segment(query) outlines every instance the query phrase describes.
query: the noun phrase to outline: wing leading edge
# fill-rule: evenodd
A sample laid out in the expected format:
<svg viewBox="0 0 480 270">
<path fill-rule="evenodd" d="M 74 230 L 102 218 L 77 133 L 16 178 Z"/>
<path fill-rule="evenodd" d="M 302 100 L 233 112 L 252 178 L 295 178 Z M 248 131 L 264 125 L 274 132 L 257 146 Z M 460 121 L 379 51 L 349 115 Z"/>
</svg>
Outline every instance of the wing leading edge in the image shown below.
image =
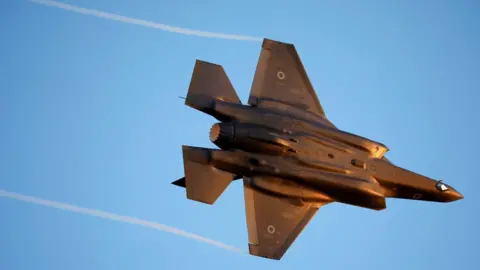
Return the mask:
<svg viewBox="0 0 480 270">
<path fill-rule="evenodd" d="M 262 101 L 276 101 L 306 110 L 311 111 L 326 117 L 324 110 L 320 103 L 297 52 L 293 44 L 284 43 L 267 39 L 264 39 L 260 56 L 255 73 L 248 104 L 260 106 Z"/>
<path fill-rule="evenodd" d="M 317 204 L 305 203 L 301 206 L 293 204 L 290 200 L 268 195 L 253 188 L 248 185 L 248 179 L 244 178 L 244 191 L 248 233 L 249 241 L 249 252 L 253 255 L 273 259 L 280 260 L 285 253 L 300 234 L 311 219 L 316 213 L 321 205 Z"/>
</svg>

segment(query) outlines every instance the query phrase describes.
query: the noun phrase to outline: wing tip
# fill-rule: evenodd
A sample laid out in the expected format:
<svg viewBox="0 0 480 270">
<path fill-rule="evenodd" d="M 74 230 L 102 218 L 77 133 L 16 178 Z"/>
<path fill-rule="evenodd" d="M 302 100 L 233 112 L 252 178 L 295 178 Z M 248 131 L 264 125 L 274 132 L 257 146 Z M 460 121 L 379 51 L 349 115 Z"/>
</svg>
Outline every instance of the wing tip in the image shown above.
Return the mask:
<svg viewBox="0 0 480 270">
<path fill-rule="evenodd" d="M 262 48 L 270 50 L 276 45 L 281 45 L 294 48 L 294 45 L 291 43 L 283 42 L 266 38 L 265 37 L 262 44 Z"/>
<path fill-rule="evenodd" d="M 249 248 L 249 253 L 254 256 L 260 257 L 272 260 L 280 260 L 283 256 L 283 254 L 278 254 L 272 253 L 274 254 L 268 254 L 262 249 L 260 245 L 252 244 L 250 243 L 248 244 Z"/>
</svg>

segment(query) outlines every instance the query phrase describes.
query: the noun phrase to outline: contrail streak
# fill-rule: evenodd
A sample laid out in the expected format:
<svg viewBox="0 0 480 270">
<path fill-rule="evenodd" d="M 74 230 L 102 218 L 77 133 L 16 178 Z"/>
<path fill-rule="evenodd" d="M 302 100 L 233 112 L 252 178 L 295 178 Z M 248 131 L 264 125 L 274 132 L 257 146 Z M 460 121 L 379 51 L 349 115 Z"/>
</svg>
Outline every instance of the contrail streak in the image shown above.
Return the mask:
<svg viewBox="0 0 480 270">
<path fill-rule="evenodd" d="M 114 14 L 80 7 L 55 1 L 47 0 L 28 0 L 31 2 L 47 6 L 59 8 L 65 10 L 74 12 L 86 15 L 90 15 L 101 18 L 118 21 L 125 23 L 140 25 L 146 27 L 157 29 L 180 34 L 198 36 L 212 38 L 227 39 L 232 40 L 255 41 L 257 42 L 262 40 L 261 38 L 257 37 L 219 33 L 210 32 L 190 29 L 161 24 Z"/>
<path fill-rule="evenodd" d="M 232 246 L 213 240 L 191 233 L 162 224 L 154 222 L 139 219 L 134 217 L 124 216 L 99 210 L 91 209 L 86 208 L 64 203 L 37 198 L 3 190 L 0 190 L 0 197 L 4 197 L 29 203 L 63 210 L 102 218 L 116 221 L 138 225 L 174 234 L 209 244 L 220 248 L 238 253 L 244 254 L 243 251 Z"/>
</svg>

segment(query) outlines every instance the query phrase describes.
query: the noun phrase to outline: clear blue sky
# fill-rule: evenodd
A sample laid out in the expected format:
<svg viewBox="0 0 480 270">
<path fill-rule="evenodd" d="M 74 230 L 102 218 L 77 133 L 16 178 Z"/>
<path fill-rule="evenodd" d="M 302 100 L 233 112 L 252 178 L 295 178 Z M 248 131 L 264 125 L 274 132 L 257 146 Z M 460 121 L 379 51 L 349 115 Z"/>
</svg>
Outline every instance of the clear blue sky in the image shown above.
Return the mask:
<svg viewBox="0 0 480 270">
<path fill-rule="evenodd" d="M 478 269 L 479 227 L 479 188 L 480 76 L 480 6 L 478 1 L 412 1 L 303 1 L 263 0 L 226 1 L 70 0 L 70 4 L 181 27 L 271 38 L 295 44 L 329 118 L 340 128 L 385 143 L 391 150 L 386 156 L 397 164 L 453 185 L 465 196 L 464 200 L 448 204 L 388 200 L 388 210 L 379 212 L 334 203 L 322 208 L 280 262 L 237 254 L 178 236 L 138 226 L 57 210 L 0 197 L 0 269 L 28 269 L 351 269 Z M 215 120 L 183 105 L 177 97 L 185 95 L 196 58 L 222 64 L 242 100 L 247 100 L 261 44 L 257 42 L 222 40 L 180 35 L 75 13 L 18 0 L 2 0 L 0 6 L 0 189 L 151 220 L 205 236 L 247 250 L 247 233 L 241 183 L 233 183 L 213 207 L 186 200 L 184 190 L 169 184 L 183 174 L 181 144 L 212 147 L 207 131 Z"/>
</svg>

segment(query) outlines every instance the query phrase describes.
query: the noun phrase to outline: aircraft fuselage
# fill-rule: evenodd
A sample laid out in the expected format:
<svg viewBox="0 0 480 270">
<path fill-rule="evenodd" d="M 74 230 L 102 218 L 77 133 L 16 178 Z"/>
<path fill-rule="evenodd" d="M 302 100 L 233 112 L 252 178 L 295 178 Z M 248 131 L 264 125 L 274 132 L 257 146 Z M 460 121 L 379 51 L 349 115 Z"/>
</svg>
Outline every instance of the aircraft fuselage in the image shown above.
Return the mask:
<svg viewBox="0 0 480 270">
<path fill-rule="evenodd" d="M 385 197 L 445 202 L 462 198 L 451 186 L 447 192 L 439 190 L 437 185 L 439 181 L 414 173 L 396 166 L 382 158 L 389 149 L 382 144 L 335 128 L 329 121 L 321 116 L 307 111 L 297 110 L 289 105 L 276 102 L 261 108 L 232 103 L 218 99 L 201 109 L 223 122 L 212 125 L 209 139 L 223 150 L 212 150 L 210 164 L 218 169 L 245 176 L 254 175 L 264 175 L 270 177 L 251 179 L 247 184 L 260 191 L 290 198 L 301 203 L 306 201 L 311 202 L 326 203 L 334 201 L 377 210 L 386 209 Z"/>
</svg>

